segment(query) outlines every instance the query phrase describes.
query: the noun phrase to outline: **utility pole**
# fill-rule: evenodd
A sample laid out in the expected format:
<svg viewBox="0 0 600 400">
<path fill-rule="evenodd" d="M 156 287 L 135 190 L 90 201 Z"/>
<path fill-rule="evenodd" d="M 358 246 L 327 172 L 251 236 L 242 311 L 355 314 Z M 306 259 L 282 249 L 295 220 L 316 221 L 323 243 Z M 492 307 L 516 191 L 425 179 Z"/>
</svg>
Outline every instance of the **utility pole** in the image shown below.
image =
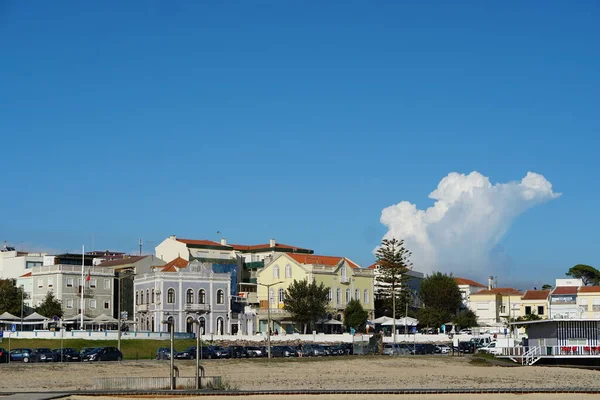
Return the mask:
<svg viewBox="0 0 600 400">
<path fill-rule="evenodd" d="M 268 308 L 268 325 L 267 330 L 268 352 L 268 363 L 272 357 L 271 350 L 271 324 L 270 303 L 271 305 L 270 287 L 284 282 L 281 281 L 273 283 L 269 284 L 262 284 L 260 283 L 258 284 L 267 288 Z"/>
<path fill-rule="evenodd" d="M 139 254 L 141 257 L 142 253 L 143 242 L 141 238 L 139 240 Z"/>
</svg>

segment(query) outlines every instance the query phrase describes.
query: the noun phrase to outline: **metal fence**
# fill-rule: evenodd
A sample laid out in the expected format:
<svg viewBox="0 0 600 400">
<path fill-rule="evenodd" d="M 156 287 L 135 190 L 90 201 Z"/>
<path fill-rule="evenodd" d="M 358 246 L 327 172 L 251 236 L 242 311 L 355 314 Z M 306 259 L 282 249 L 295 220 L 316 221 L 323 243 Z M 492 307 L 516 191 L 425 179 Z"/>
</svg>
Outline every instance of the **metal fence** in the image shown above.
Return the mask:
<svg viewBox="0 0 600 400">
<path fill-rule="evenodd" d="M 109 377 L 105 378 L 94 378 L 94 390 L 166 390 L 170 389 L 170 384 L 169 377 Z M 200 389 L 219 389 L 222 384 L 220 375 L 211 377 L 200 377 Z M 195 389 L 195 377 L 175 377 L 175 389 Z"/>
</svg>

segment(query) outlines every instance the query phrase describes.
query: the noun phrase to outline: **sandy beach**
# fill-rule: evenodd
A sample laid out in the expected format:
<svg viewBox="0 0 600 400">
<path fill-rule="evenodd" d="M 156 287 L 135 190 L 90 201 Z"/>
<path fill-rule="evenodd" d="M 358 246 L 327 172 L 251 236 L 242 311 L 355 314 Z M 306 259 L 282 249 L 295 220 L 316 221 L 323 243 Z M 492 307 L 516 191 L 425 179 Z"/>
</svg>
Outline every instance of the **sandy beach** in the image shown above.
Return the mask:
<svg viewBox="0 0 600 400">
<path fill-rule="evenodd" d="M 350 389 L 443 388 L 598 388 L 599 371 L 571 368 L 532 366 L 533 367 L 475 365 L 470 362 L 470 358 L 434 357 L 397 357 L 369 356 L 310 359 L 276 359 L 269 362 L 265 360 L 212 360 L 203 362 L 208 376 L 221 376 L 228 387 L 241 390 L 308 389 Z M 31 364 L 0 365 L 0 391 L 92 390 L 95 377 L 135 376 L 148 377 L 169 376 L 168 362 L 146 361 L 142 362 L 71 363 Z M 176 362 L 183 376 L 193 376 L 194 361 Z"/>
</svg>

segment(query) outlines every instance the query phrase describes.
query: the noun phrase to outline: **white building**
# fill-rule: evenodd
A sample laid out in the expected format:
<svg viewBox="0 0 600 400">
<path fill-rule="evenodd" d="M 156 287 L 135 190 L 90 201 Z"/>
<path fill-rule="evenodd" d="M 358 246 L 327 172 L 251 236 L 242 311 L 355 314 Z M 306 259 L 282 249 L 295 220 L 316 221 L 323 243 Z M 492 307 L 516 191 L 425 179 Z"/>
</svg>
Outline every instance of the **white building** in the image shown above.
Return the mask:
<svg viewBox="0 0 600 400">
<path fill-rule="evenodd" d="M 16 287 L 22 287 L 26 297 L 23 302 L 26 307 L 32 307 L 33 286 L 32 279 L 32 272 L 28 270 L 28 272 L 20 276 L 16 281 Z"/>
<path fill-rule="evenodd" d="M 176 258 L 162 267 L 158 267 L 153 272 L 137 275 L 134 280 L 135 304 L 135 315 L 138 331 L 168 331 L 163 321 L 171 320 L 175 323 L 175 332 L 196 332 L 193 322 L 195 318 L 200 318 L 200 325 L 204 334 L 212 334 L 219 335 L 235 333 L 232 324 L 230 301 L 230 283 L 231 277 L 229 273 L 215 273 L 209 265 L 196 261 L 189 262 L 181 258 Z"/>
<path fill-rule="evenodd" d="M 455 280 L 459 288 L 460 294 L 461 292 L 462 307 L 467 309 L 471 294 L 473 294 L 485 289 L 486 289 L 486 286 L 470 279 L 456 277 Z M 491 279 L 488 283 L 487 289 L 492 289 L 493 285 Z"/>
<path fill-rule="evenodd" d="M 94 318 L 103 314 L 113 316 L 113 286 L 114 272 L 111 268 L 93 267 L 85 267 L 83 281 L 81 276 L 82 266 L 59 264 L 33 267 L 31 272 L 32 290 L 31 306 L 36 308 L 44 299 L 48 291 L 53 291 L 57 299 L 61 302 L 63 311 L 63 318 L 73 317 L 82 312 L 80 305 L 82 290 L 84 295 L 84 315 L 90 318 Z M 87 280 L 88 272 L 91 279 Z"/>
<path fill-rule="evenodd" d="M 22 252 L 15 250 L 15 248 L 4 245 L 4 248 L 0 252 L 0 279 L 16 279 L 28 272 L 35 266 L 38 266 L 43 264 L 45 253 L 34 253 Z"/>
<path fill-rule="evenodd" d="M 550 319 L 569 319 L 578 318 L 582 311 L 580 309 L 577 304 L 578 289 L 584 285 L 581 279 L 556 279 L 555 283 L 555 287 L 552 291 L 549 298 L 549 313 Z"/>
<path fill-rule="evenodd" d="M 408 276 L 407 283 L 410 295 L 410 307 L 415 308 L 420 308 L 421 306 L 420 295 L 419 297 L 421 283 L 424 278 L 424 274 L 420 272 L 412 270 L 410 270 L 405 274 Z M 378 278 L 381 274 L 379 266 L 375 263 L 366 268 L 374 271 L 374 292 L 376 297 L 379 298 L 384 296 L 391 284 L 379 281 Z M 397 293 L 401 291 L 401 288 L 397 289 Z"/>
</svg>

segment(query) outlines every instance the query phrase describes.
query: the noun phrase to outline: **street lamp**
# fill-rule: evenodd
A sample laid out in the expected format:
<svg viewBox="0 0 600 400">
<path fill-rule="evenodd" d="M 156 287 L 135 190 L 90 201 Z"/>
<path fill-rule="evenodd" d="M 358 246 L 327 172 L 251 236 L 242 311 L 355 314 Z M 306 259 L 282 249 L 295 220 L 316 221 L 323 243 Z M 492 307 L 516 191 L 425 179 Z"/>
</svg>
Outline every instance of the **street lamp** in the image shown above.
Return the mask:
<svg viewBox="0 0 600 400">
<path fill-rule="evenodd" d="M 196 365 L 195 374 L 196 382 L 195 386 L 196 390 L 200 390 L 200 379 L 199 372 L 200 370 L 201 342 L 202 329 L 200 317 L 200 313 L 198 313 L 197 318 L 193 320 L 193 323 L 197 324 L 196 343 Z M 210 310 L 203 313 L 206 314 L 210 313 Z"/>
<path fill-rule="evenodd" d="M 23 325 L 24 305 L 24 285 L 20 285 L 21 293 L 21 323 L 20 330 L 22 333 L 23 329 Z"/>
<path fill-rule="evenodd" d="M 262 286 L 267 288 L 268 308 L 268 327 L 267 331 L 268 349 L 268 358 L 269 362 L 272 357 L 271 352 L 271 326 L 270 305 L 271 301 L 270 292 L 270 287 L 274 286 L 275 285 L 283 283 L 283 281 L 279 281 L 279 282 L 272 283 L 270 284 L 266 284 L 258 283 L 258 285 Z"/>
<path fill-rule="evenodd" d="M 163 321 L 162 320 L 162 324 L 166 324 L 168 326 L 170 335 L 170 390 L 175 390 L 174 373 L 174 319 L 168 319 Z"/>
<path fill-rule="evenodd" d="M 126 269 L 121 277 L 119 270 L 119 276 L 115 277 L 118 282 L 118 326 L 117 338 L 118 342 L 117 347 L 120 352 L 121 349 L 121 322 L 122 318 L 121 314 L 122 296 L 122 287 L 121 283 L 122 279 L 132 277 L 136 274 L 132 274 L 133 270 L 131 269 Z"/>
</svg>

